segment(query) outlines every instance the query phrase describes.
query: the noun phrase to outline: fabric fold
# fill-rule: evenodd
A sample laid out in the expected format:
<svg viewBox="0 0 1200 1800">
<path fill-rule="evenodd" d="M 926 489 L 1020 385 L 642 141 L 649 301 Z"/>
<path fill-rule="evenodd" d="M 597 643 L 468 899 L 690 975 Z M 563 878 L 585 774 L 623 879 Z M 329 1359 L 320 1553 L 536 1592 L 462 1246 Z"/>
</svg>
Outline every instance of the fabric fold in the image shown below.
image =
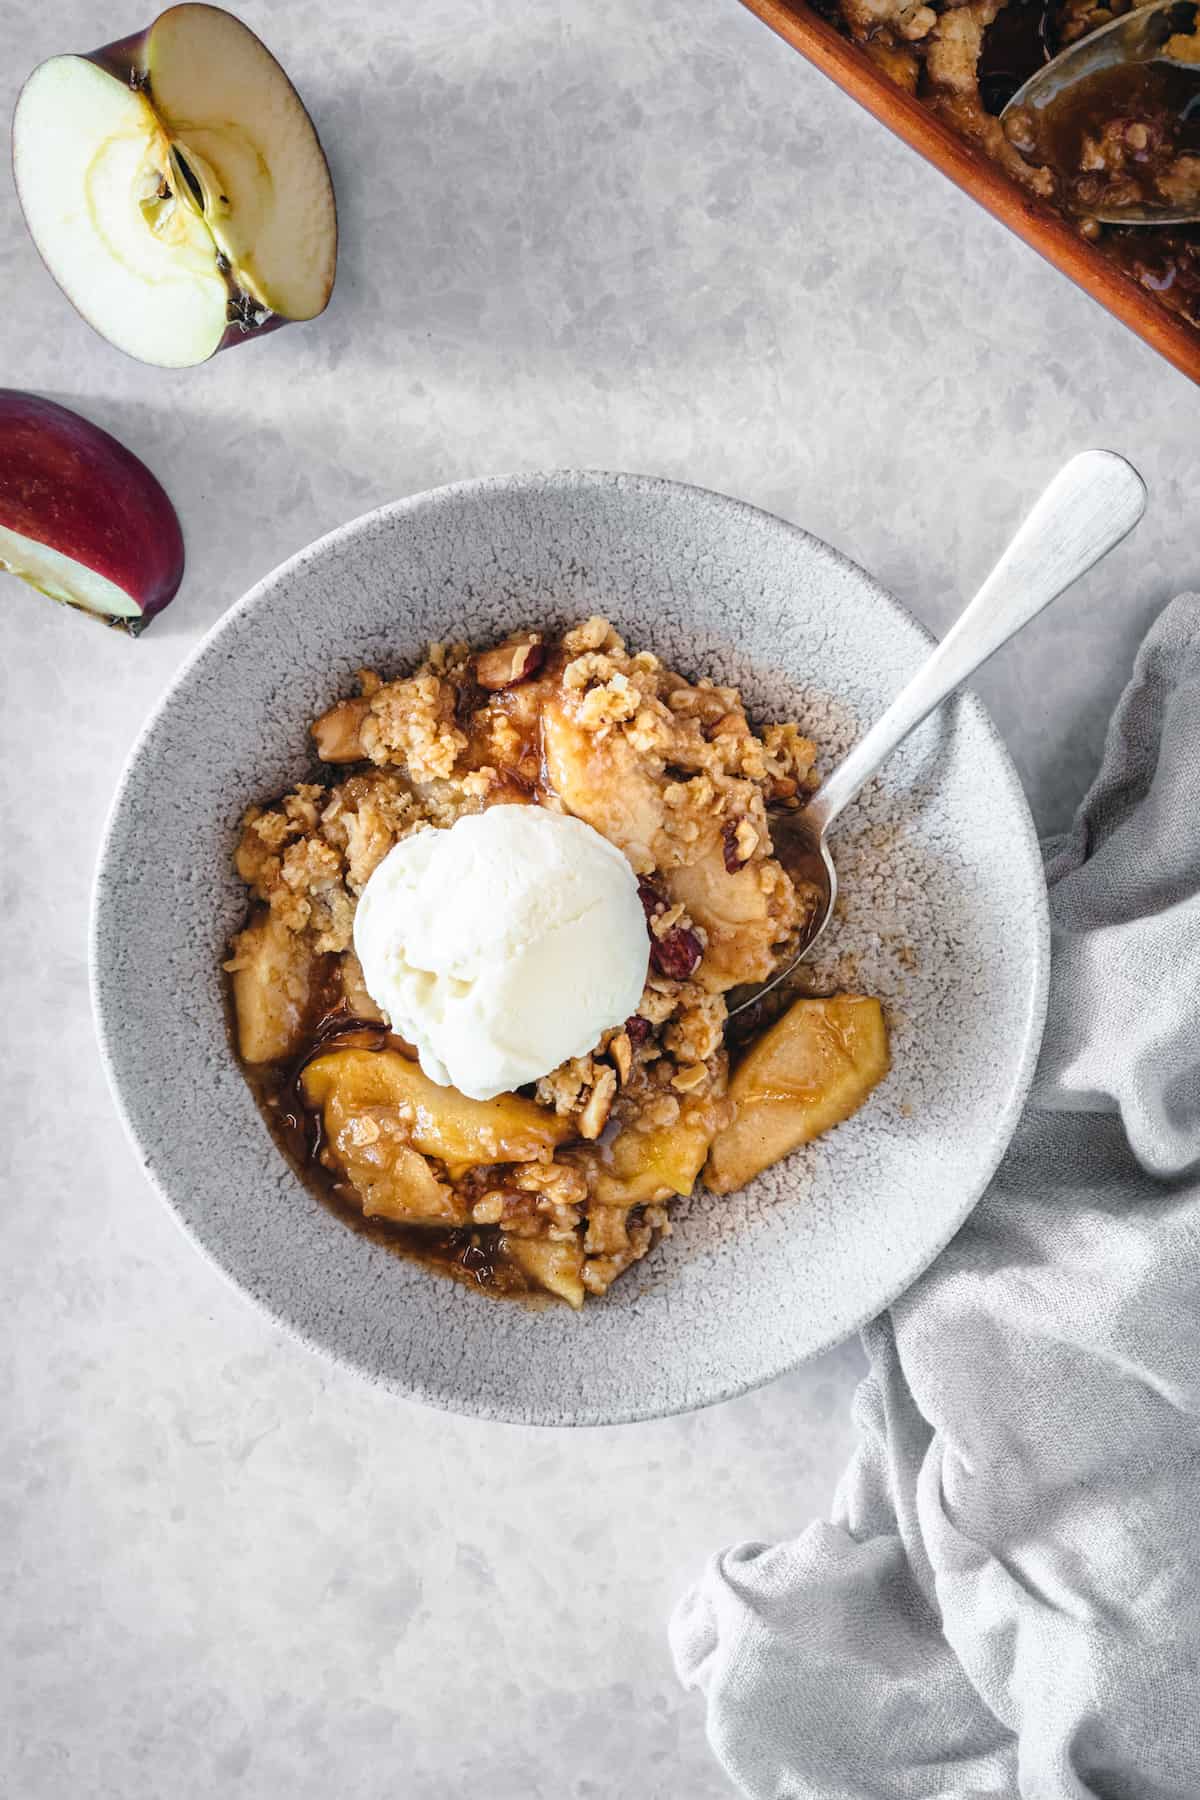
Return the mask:
<svg viewBox="0 0 1200 1800">
<path fill-rule="evenodd" d="M 1050 1018 L 1031 1100 L 1005 1160 L 976 1212 L 926 1275 L 862 1336 L 871 1365 L 855 1399 L 860 1445 L 836 1492 L 832 1516 L 783 1546 L 743 1545 L 713 1558 L 671 1623 L 680 1679 L 704 1692 L 713 1749 L 745 1795 L 843 1800 L 1019 1796 L 1034 1800 L 1200 1800 L 1200 1183 L 1193 1174 L 1200 1159 L 1200 595 L 1184 595 L 1166 610 L 1148 636 L 1109 732 L 1102 769 L 1069 835 L 1047 850 L 1053 930 Z"/>
</svg>

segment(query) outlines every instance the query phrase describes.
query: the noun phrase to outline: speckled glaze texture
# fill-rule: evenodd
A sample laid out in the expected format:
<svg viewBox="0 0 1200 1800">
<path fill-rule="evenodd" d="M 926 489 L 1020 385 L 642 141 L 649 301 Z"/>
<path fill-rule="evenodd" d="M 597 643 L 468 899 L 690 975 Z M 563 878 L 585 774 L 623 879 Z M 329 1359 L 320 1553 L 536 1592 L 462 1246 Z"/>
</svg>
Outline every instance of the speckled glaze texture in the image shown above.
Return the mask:
<svg viewBox="0 0 1200 1800">
<path fill-rule="evenodd" d="M 1007 757 L 979 701 L 966 697 L 911 740 L 845 823 L 837 842 L 847 908 L 830 949 L 830 973 L 883 996 L 893 1030 L 894 1072 L 856 1118 L 727 1200 L 701 1194 L 679 1207 L 675 1235 L 583 1315 L 490 1302 L 354 1235 L 306 1191 L 277 1151 L 229 1049 L 219 962 L 245 905 L 230 862 L 241 810 L 303 777 L 311 763 L 307 723 L 364 665 L 400 671 L 435 637 L 487 641 L 518 625 L 557 625 L 599 610 L 674 667 L 741 686 L 758 719 L 795 716 L 835 755 L 900 686 L 929 644 L 923 630 L 864 573 L 818 541 L 764 513 L 701 490 L 638 477 L 566 473 L 464 484 L 384 507 L 321 540 L 260 583 L 198 648 L 137 742 L 118 794 L 100 862 L 93 915 L 92 979 L 102 1047 L 125 1120 L 149 1173 L 193 1238 L 238 1285 L 303 1338 L 392 1388 L 446 1408 L 532 1423 L 600 1423 L 657 1415 L 715 1401 L 763 1381 L 840 1339 L 906 1287 L 960 1224 L 1003 1152 L 1031 1074 L 1043 1017 L 1047 950 L 1044 892 L 1032 821 Z"/>
</svg>

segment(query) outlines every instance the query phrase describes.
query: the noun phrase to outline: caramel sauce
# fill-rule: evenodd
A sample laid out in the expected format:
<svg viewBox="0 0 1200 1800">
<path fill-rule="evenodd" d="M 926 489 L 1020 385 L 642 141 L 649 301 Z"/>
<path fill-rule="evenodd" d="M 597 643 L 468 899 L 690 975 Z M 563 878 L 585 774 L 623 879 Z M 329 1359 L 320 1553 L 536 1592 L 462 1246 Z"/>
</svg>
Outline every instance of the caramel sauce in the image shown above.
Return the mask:
<svg viewBox="0 0 1200 1800">
<path fill-rule="evenodd" d="M 460 690 L 460 703 L 456 715 L 460 727 L 468 736 L 468 747 L 464 757 L 464 767 L 495 766 L 501 785 L 499 803 L 543 804 L 553 793 L 545 762 L 541 722 L 542 704 L 558 670 L 549 662 L 538 677 L 508 689 L 490 693 L 477 686 Z M 475 725 L 475 715 L 486 703 L 493 716 L 498 713 L 507 719 L 517 737 L 516 754 L 499 764 L 489 734 Z M 497 804 L 497 798 L 489 798 L 489 804 Z"/>
<path fill-rule="evenodd" d="M 240 1065 L 271 1133 L 289 1164 L 311 1193 L 351 1229 L 390 1251 L 493 1296 L 521 1297 L 538 1306 L 548 1297 L 533 1292 L 525 1275 L 504 1257 L 499 1226 L 439 1228 L 415 1226 L 363 1213 L 361 1197 L 349 1182 L 323 1160 L 323 1128 L 320 1110 L 306 1105 L 300 1080 L 307 1065 L 328 1051 L 346 1049 L 391 1050 L 415 1059 L 415 1049 L 387 1028 L 355 1017 L 340 1000 L 329 1006 L 326 992 L 296 1054 L 286 1064 Z"/>
<path fill-rule="evenodd" d="M 1038 135 L 1037 157 L 1069 181 L 1081 169 L 1087 137 L 1098 138 L 1110 121 L 1152 119 L 1164 133 L 1159 150 L 1163 161 L 1183 153 L 1200 154 L 1200 67 L 1187 68 L 1156 61 L 1103 69 L 1083 79 L 1043 108 L 1031 112 Z M 1144 194 L 1144 204 L 1153 205 L 1157 198 L 1152 188 Z"/>
<path fill-rule="evenodd" d="M 1062 47 L 1057 42 L 1054 19 L 1055 9 L 1043 0 L 1008 0 L 985 34 L 977 68 L 981 99 L 987 112 L 997 116 L 1026 81 Z"/>
<path fill-rule="evenodd" d="M 1144 287 L 1193 324 L 1200 328 L 1200 224 L 1181 228 L 1161 229 L 1113 229 L 1105 237 L 1105 251 Z"/>
</svg>

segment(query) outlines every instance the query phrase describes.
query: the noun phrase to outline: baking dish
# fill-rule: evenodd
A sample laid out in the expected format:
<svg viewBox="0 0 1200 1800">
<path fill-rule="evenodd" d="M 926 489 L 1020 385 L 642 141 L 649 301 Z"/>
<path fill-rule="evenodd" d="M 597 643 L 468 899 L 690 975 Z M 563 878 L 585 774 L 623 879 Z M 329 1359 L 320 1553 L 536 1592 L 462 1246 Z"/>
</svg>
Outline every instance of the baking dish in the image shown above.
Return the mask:
<svg viewBox="0 0 1200 1800">
<path fill-rule="evenodd" d="M 800 0 L 742 0 L 750 10 L 888 128 L 941 171 L 1192 380 L 1200 383 L 1200 331 L 1156 301 L 1135 279 L 1084 238 L 1067 219 L 1017 185 L 1001 168 L 912 96 L 891 82 L 862 50 Z"/>
</svg>

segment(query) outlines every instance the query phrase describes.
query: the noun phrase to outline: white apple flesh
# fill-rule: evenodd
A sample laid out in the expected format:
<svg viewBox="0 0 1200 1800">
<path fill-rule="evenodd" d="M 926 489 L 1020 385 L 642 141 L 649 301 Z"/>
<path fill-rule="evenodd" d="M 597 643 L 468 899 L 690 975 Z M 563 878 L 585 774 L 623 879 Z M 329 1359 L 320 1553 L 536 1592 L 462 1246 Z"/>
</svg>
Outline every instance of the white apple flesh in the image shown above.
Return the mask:
<svg viewBox="0 0 1200 1800">
<path fill-rule="evenodd" d="M 147 467 L 111 435 L 54 401 L 14 390 L 0 389 L 0 569 L 18 576 L 47 595 L 96 616 L 135 635 L 175 596 L 184 571 L 184 546 L 179 521 L 167 494 Z"/>
<path fill-rule="evenodd" d="M 337 245 L 336 211 L 328 168 L 313 124 L 281 66 L 253 33 L 230 13 L 206 4 L 183 4 L 166 11 L 147 30 L 86 56 L 56 56 L 35 69 L 19 96 L 12 129 L 17 192 L 33 238 L 52 275 L 89 323 L 119 348 L 144 361 L 173 368 L 203 362 L 218 349 L 322 312 L 333 287 Z"/>
</svg>

